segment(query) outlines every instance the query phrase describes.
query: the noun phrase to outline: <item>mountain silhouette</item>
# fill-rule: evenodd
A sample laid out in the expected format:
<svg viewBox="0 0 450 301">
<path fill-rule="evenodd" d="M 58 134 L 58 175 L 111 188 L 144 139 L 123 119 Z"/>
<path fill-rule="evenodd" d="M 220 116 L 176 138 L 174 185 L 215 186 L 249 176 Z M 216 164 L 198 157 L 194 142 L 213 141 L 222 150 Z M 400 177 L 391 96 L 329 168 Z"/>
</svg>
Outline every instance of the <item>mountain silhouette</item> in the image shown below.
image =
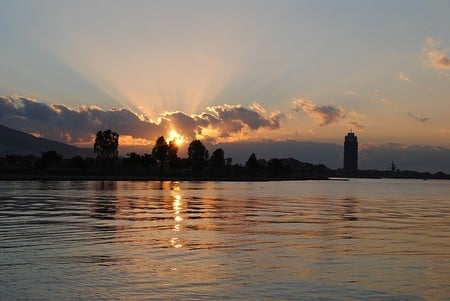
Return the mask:
<svg viewBox="0 0 450 301">
<path fill-rule="evenodd" d="M 53 150 L 65 158 L 71 158 L 78 155 L 83 156 L 93 156 L 93 151 L 90 149 L 80 148 L 66 144 L 42 138 L 39 138 L 29 134 L 0 125 L 0 156 L 11 155 L 30 155 L 41 156 L 42 152 Z"/>
</svg>

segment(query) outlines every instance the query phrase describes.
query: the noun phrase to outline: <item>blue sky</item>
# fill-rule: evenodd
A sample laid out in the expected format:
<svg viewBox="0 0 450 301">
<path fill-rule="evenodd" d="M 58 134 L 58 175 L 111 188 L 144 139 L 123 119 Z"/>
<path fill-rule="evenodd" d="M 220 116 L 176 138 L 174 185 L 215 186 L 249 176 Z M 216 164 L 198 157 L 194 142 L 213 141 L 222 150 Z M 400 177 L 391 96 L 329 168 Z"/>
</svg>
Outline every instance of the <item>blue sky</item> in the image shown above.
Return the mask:
<svg viewBox="0 0 450 301">
<path fill-rule="evenodd" d="M 257 141 L 266 139 L 331 142 L 341 143 L 345 133 L 352 129 L 358 133 L 362 147 L 392 143 L 450 148 L 450 1 L 0 1 L 0 94 L 10 107 L 20 108 L 20 122 L 10 116 L 0 121 L 40 136 L 62 139 L 70 143 L 86 143 L 92 138 L 90 130 L 95 126 L 115 126 L 128 138 L 127 143 L 144 143 L 154 140 L 154 136 L 174 129 L 189 138 L 193 136 L 213 142 Z M 47 106 L 47 111 L 60 112 L 53 105 L 62 105 L 74 114 L 90 116 L 86 120 L 92 124 L 84 135 L 64 122 L 68 117 L 58 119 L 60 132 L 52 125 L 44 126 L 23 112 L 39 106 L 24 105 L 20 97 Z M 118 114 L 114 109 L 124 109 L 121 123 L 107 122 L 98 117 L 93 121 L 91 105 L 104 112 L 104 116 Z M 129 126 L 121 128 L 121 124 L 135 124 L 135 131 Z"/>
</svg>

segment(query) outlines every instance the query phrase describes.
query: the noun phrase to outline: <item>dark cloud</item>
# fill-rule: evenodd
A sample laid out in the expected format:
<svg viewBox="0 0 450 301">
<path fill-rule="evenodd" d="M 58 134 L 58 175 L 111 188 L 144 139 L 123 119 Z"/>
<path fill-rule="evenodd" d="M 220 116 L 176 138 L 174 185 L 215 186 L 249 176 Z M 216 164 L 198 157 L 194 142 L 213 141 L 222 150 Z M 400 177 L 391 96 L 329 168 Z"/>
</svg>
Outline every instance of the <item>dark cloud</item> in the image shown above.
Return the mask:
<svg viewBox="0 0 450 301">
<path fill-rule="evenodd" d="M 34 99 L 22 97 L 0 97 L 0 116 L 3 118 L 18 118 L 22 117 L 33 120 L 49 120 L 55 117 L 55 113 L 53 109 L 47 105 L 43 103 L 38 102 Z"/>
<path fill-rule="evenodd" d="M 143 122 L 135 113 L 127 109 L 123 109 L 103 110 L 94 106 L 89 107 L 85 106 L 74 109 L 64 105 L 51 105 L 31 99 L 23 97 L 0 97 L 0 108 L 2 108 L 2 114 L 0 114 L 0 123 L 13 128 L 30 133 L 34 133 L 49 139 L 71 143 L 90 142 L 95 132 L 109 128 L 119 131 L 122 135 L 129 135 L 148 139 L 152 139 L 158 132 L 158 125 L 147 122 Z M 3 108 L 7 108 L 8 114 L 3 114 Z"/>
<path fill-rule="evenodd" d="M 182 135 L 190 139 L 200 135 L 211 141 L 219 137 L 227 137 L 232 134 L 247 131 L 257 130 L 261 128 L 276 129 L 280 127 L 280 122 L 283 117 L 282 113 L 273 113 L 267 117 L 261 105 L 253 105 L 254 109 L 245 108 L 239 105 L 227 105 L 210 107 L 207 111 L 198 115 L 189 115 L 180 111 L 163 113 L 156 122 L 141 116 L 128 109 L 123 108 L 119 109 L 104 110 L 94 106 L 82 106 L 78 108 L 71 108 L 65 105 L 57 104 L 51 105 L 24 97 L 0 97 L 0 124 L 30 133 L 35 133 L 49 139 L 71 143 L 79 143 L 92 141 L 94 132 L 110 128 L 120 133 L 138 139 L 146 139 L 152 141 L 158 136 L 166 134 L 172 129 L 176 129 Z M 205 133 L 206 129 L 214 131 L 215 137 Z"/>
<path fill-rule="evenodd" d="M 171 128 L 175 128 L 178 132 L 180 134 L 187 137 L 194 137 L 198 134 L 201 134 L 201 127 L 207 126 L 208 122 L 200 117 L 196 116 L 192 116 L 179 111 L 175 112 L 167 112 L 162 114 L 159 125 L 164 131 L 168 131 Z"/>
<path fill-rule="evenodd" d="M 254 109 L 249 109 L 245 108 L 240 105 L 229 105 L 217 106 L 209 107 L 208 109 L 215 114 L 218 118 L 223 124 L 230 123 L 240 124 L 241 128 L 246 126 L 247 127 L 254 130 L 258 129 L 262 127 L 276 129 L 280 127 L 280 120 L 283 116 L 280 114 L 275 114 L 270 117 L 267 117 L 261 114 L 264 111 L 261 106 L 253 104 Z M 238 131 L 239 127 L 234 130 Z"/>
<path fill-rule="evenodd" d="M 2 120 L 7 119 L 11 117 L 15 114 L 16 110 L 14 106 L 14 103 L 10 98 L 0 97 L 0 117 Z"/>
<path fill-rule="evenodd" d="M 280 122 L 283 117 L 282 113 L 274 113 L 270 116 L 265 116 L 262 111 L 246 108 L 239 105 L 223 105 L 219 106 L 207 107 L 208 111 L 198 115 L 188 115 L 182 112 L 174 112 L 164 113 L 161 117 L 160 125 L 166 127 L 173 126 L 182 134 L 188 137 L 193 137 L 196 135 L 205 135 L 205 129 L 211 129 L 215 130 L 220 138 L 228 137 L 232 134 L 250 130 L 256 130 L 261 128 L 276 129 L 280 128 Z M 261 106 L 256 107 L 260 110 Z"/>
<path fill-rule="evenodd" d="M 153 139 L 161 131 L 159 125 L 143 120 L 136 114 L 128 109 L 120 109 L 104 110 L 95 107 L 91 108 L 87 108 L 79 113 L 86 113 L 94 128 L 97 124 L 101 128 L 107 128 L 114 129 L 123 135 L 129 135 L 138 138 Z"/>
<path fill-rule="evenodd" d="M 51 107 L 45 104 L 29 98 L 21 97 L 19 99 L 20 103 L 19 105 L 20 109 L 18 112 L 22 114 L 25 117 L 33 120 L 48 121 L 56 118 L 57 112 Z"/>
<path fill-rule="evenodd" d="M 424 123 L 430 120 L 429 119 L 428 117 L 420 116 L 414 114 L 410 112 L 407 113 L 410 118 L 416 121 L 422 123 Z"/>
<path fill-rule="evenodd" d="M 306 113 L 322 126 L 325 126 L 334 123 L 336 123 L 345 118 L 345 111 L 341 108 L 337 106 L 331 105 L 324 106 L 320 106 L 308 99 L 294 99 L 292 105 L 292 110 L 296 112 L 303 111 Z"/>
</svg>

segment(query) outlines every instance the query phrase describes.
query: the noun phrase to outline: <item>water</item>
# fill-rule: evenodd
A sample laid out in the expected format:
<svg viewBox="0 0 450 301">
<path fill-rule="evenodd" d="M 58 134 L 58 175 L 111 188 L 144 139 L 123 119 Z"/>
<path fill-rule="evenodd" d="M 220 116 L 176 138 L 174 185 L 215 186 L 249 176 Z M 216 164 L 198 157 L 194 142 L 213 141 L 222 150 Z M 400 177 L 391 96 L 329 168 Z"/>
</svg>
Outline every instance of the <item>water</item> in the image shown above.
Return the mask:
<svg viewBox="0 0 450 301">
<path fill-rule="evenodd" d="M 0 182 L 0 300 L 199 300 L 203 299 L 294 300 L 450 300 L 450 187 L 447 181 L 391 180 L 353 180 L 345 181 L 255 182 L 61 182 Z"/>
</svg>

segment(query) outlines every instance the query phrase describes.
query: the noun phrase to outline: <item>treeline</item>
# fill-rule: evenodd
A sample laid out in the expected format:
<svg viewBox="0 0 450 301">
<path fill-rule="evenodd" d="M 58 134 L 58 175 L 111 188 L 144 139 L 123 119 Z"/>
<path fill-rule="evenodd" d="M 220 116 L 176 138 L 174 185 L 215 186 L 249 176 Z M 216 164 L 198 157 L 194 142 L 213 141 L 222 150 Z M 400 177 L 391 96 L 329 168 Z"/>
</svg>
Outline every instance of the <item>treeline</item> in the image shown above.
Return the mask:
<svg viewBox="0 0 450 301">
<path fill-rule="evenodd" d="M 426 180 L 431 179 L 439 179 L 448 180 L 450 179 L 450 175 L 445 173 L 441 171 L 433 173 L 427 172 L 423 172 L 408 170 L 398 170 L 400 169 L 392 170 L 362 170 L 348 171 L 341 169 L 335 170 L 329 170 L 329 177 L 336 177 L 343 178 L 341 177 L 354 178 L 381 178 L 404 179 L 422 179 Z"/>
<path fill-rule="evenodd" d="M 97 132 L 94 147 L 95 158 L 77 156 L 70 159 L 64 159 L 53 150 L 42 153 L 40 157 L 11 155 L 0 158 L 0 174 L 24 174 L 74 176 L 126 176 L 133 177 L 179 179 L 188 178 L 235 179 L 283 179 L 326 178 L 330 172 L 325 165 L 316 165 L 299 161 L 292 158 L 285 159 L 273 158 L 269 160 L 258 159 L 255 153 L 250 154 L 245 164 L 233 164 L 232 159 L 225 156 L 224 150 L 220 148 L 214 149 L 211 154 L 200 140 L 194 140 L 189 143 L 186 158 L 178 157 L 179 148 L 175 141 L 168 141 L 162 136 L 157 138 L 150 152 L 145 154 L 129 153 L 123 158 L 118 157 L 119 134 L 110 130 Z"/>
</svg>

